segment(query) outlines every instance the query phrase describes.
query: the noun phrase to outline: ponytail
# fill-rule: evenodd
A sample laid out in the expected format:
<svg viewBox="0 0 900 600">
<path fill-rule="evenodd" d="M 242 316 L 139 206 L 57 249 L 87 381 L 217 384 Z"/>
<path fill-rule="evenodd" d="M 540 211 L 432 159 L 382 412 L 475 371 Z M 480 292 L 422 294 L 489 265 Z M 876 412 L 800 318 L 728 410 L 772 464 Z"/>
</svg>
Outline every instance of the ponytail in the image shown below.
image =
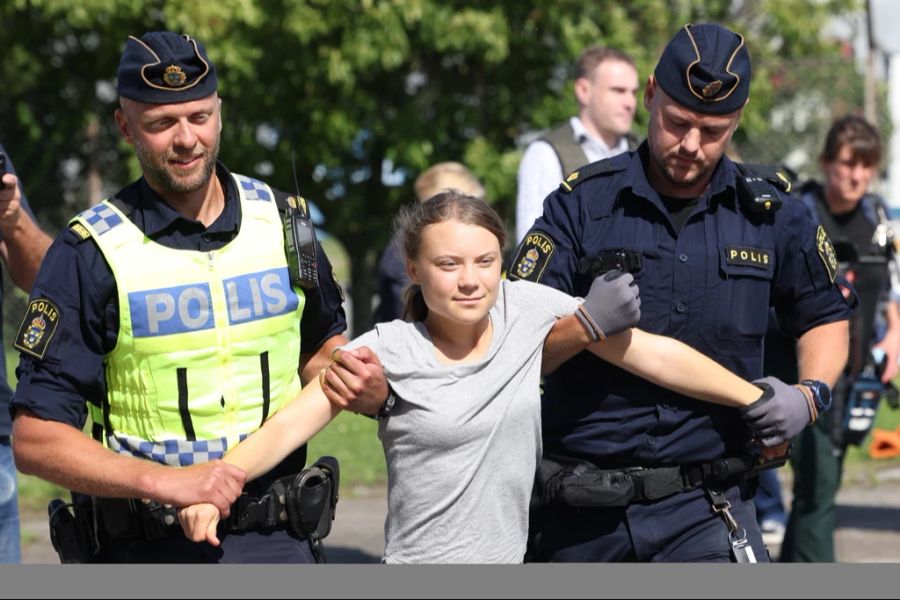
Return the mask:
<svg viewBox="0 0 900 600">
<path fill-rule="evenodd" d="M 425 302 L 422 290 L 420 284 L 411 284 L 404 290 L 404 309 L 403 316 L 404 320 L 413 321 L 424 321 L 428 314 L 428 308 Z"/>
</svg>

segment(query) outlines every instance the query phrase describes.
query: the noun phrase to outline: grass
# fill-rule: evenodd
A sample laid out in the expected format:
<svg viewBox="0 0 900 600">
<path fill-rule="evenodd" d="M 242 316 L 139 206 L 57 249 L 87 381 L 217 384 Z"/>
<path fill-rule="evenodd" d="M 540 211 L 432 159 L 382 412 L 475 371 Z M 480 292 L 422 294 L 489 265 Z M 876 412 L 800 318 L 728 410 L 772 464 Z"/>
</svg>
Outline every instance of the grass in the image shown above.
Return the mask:
<svg viewBox="0 0 900 600">
<path fill-rule="evenodd" d="M 310 462 L 323 455 L 333 455 L 340 461 L 342 493 L 354 494 L 373 486 L 382 485 L 386 480 L 386 469 L 382 447 L 377 435 L 377 422 L 372 419 L 347 412 L 341 414 L 309 443 L 308 454 Z"/>
</svg>

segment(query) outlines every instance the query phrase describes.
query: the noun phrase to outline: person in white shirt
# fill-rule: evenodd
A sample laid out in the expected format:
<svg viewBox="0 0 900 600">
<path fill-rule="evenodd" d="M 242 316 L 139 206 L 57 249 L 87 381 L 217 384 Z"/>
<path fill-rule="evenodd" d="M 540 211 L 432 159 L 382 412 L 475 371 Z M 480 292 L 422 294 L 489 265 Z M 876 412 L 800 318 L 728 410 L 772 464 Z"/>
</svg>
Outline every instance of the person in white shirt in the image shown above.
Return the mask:
<svg viewBox="0 0 900 600">
<path fill-rule="evenodd" d="M 638 87 L 638 73 L 633 59 L 622 51 L 611 48 L 590 47 L 583 52 L 577 62 L 574 90 L 579 107 L 579 113 L 533 142 L 525 150 L 517 176 L 518 189 L 516 209 L 516 241 L 521 241 L 537 217 L 541 216 L 544 197 L 557 187 L 566 175 L 583 165 L 616 155 L 630 149 L 629 136 L 636 108 L 636 94 Z"/>
</svg>

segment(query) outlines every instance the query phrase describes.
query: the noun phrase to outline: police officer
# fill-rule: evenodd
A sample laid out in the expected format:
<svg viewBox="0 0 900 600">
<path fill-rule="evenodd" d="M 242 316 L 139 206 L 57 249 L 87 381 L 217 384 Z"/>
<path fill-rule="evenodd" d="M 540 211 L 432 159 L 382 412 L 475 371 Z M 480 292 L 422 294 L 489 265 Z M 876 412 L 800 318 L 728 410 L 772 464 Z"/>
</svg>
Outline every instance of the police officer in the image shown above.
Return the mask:
<svg viewBox="0 0 900 600">
<path fill-rule="evenodd" d="M 875 370 L 870 350 L 881 351 L 885 368 L 880 374 L 881 383 L 886 384 L 895 376 L 900 352 L 900 290 L 896 284 L 891 288 L 894 248 L 893 233 L 884 199 L 868 191 L 882 156 L 882 144 L 877 130 L 862 117 L 850 115 L 835 120 L 828 131 L 820 161 L 824 177 L 823 183 L 811 181 L 804 185 L 800 199 L 814 221 L 821 224 L 828 236 L 850 255 L 839 257 L 849 268 L 846 274 L 856 290 L 859 303 L 851 322 L 851 350 L 847 368 L 835 390 L 835 409 L 813 427 L 807 428 L 794 442 L 793 471 L 795 475 L 793 501 L 780 557 L 783 562 L 833 562 L 836 518 L 836 495 L 840 487 L 844 454 L 847 443 L 859 443 L 871 427 L 874 409 L 869 417 L 862 411 L 850 421 L 847 413 L 858 408 L 848 406 L 851 390 L 865 367 Z M 878 332 L 876 328 L 880 312 L 887 327 Z M 781 341 L 792 355 L 793 339 Z M 872 381 L 876 389 L 876 398 L 881 394 L 876 381 Z M 845 423 L 853 428 L 844 429 Z"/>
<path fill-rule="evenodd" d="M 645 88 L 644 104 L 650 113 L 648 137 L 638 150 L 586 166 L 571 175 L 546 201 L 544 211 L 519 248 L 508 276 L 538 281 L 581 296 L 595 273 L 616 268 L 632 271 L 642 293 L 641 329 L 681 339 L 747 379 L 762 376 L 762 342 L 771 303 L 799 342 L 801 376 L 820 381 L 822 394 L 837 378 L 846 359 L 848 305 L 833 283 L 835 264 L 828 236 L 819 235 L 801 205 L 787 196 L 774 172 L 748 177 L 724 153 L 748 98 L 751 62 L 742 36 L 715 24 L 686 25 L 670 40 Z M 773 378 L 758 382 L 765 390 L 758 401 L 740 412 L 691 400 L 660 388 L 582 353 L 566 363 L 546 379 L 543 413 L 544 457 L 562 468 L 537 481 L 552 492 L 531 533 L 536 559 L 559 561 L 761 561 L 767 560 L 751 500 L 754 462 L 746 457 L 749 431 L 769 447 L 791 437 L 826 409 L 827 399 L 805 386 L 789 386 Z M 586 488 L 567 489 L 569 480 Z"/>
<path fill-rule="evenodd" d="M 20 182 L 16 176 L 11 160 L 6 156 L 4 147 L 0 143 L 0 255 L 7 267 L 11 279 L 23 290 L 30 291 L 44 256 L 51 242 L 49 236 L 40 229 L 33 219 Z M 0 563 L 20 563 L 20 535 L 16 470 L 14 464 L 10 436 L 12 426 L 8 410 L 13 391 L 6 380 L 6 366 L 5 353 L 0 353 Z"/>
<path fill-rule="evenodd" d="M 20 470 L 94 497 L 89 511 L 99 545 L 87 551 L 98 562 L 313 562 L 310 544 L 285 525 L 240 519 L 218 548 L 187 541 L 177 525 L 164 531 L 146 515 L 153 501 L 179 506 L 210 501 L 227 514 L 244 484 L 244 473 L 217 459 L 297 394 L 302 384 L 330 362 L 330 349 L 347 341 L 340 292 L 321 247 L 316 246 L 318 285 L 306 271 L 306 283 L 289 271 L 281 214 L 303 204 L 251 177 L 232 173 L 217 159 L 222 123 L 215 68 L 197 39 L 169 32 L 153 32 L 128 39 L 117 73 L 120 107 L 114 115 L 123 138 L 134 147 L 144 176 L 104 202 L 77 215 L 49 250 L 14 345 L 20 350 L 19 383 L 13 402 L 16 462 Z M 377 359 L 351 361 L 356 383 L 369 391 L 344 399 L 362 412 L 375 413 L 388 392 Z M 274 479 L 298 473 L 305 462 L 305 447 L 246 488 L 250 498 L 259 498 Z M 91 417 L 91 438 L 81 434 L 87 412 Z M 149 499 L 117 503 L 109 498 Z"/>
</svg>

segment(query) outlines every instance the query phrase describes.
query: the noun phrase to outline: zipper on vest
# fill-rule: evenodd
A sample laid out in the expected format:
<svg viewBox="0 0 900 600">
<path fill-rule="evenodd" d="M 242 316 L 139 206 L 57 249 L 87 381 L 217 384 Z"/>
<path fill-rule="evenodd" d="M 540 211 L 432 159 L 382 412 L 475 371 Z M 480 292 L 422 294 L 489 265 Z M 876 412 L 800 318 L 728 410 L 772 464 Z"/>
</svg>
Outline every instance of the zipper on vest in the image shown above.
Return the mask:
<svg viewBox="0 0 900 600">
<path fill-rule="evenodd" d="M 210 271 L 214 270 L 214 254 L 212 251 L 208 251 L 210 252 L 207 252 L 208 262 L 208 267 Z"/>
</svg>

